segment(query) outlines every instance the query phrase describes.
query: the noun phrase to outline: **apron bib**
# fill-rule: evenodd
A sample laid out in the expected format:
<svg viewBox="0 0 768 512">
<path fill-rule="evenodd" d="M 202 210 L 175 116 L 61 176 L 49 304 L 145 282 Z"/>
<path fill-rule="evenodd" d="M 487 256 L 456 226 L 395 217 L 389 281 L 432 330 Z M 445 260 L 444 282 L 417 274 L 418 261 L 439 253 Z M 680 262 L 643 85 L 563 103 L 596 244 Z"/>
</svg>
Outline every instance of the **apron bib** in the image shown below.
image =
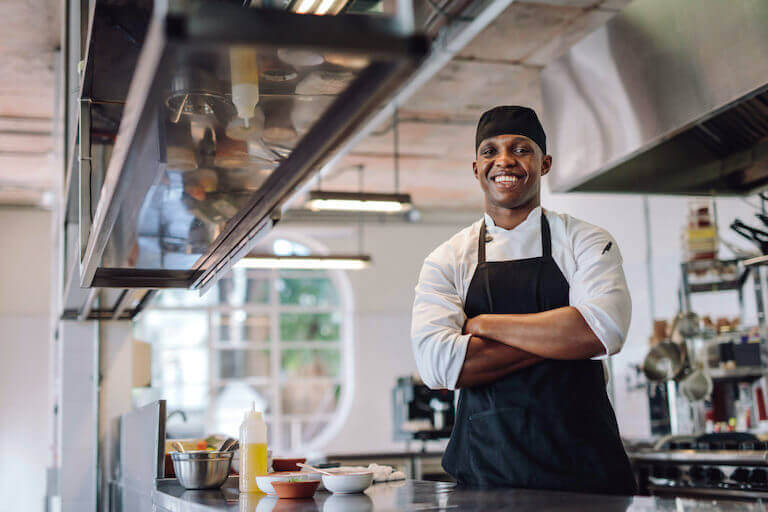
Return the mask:
<svg viewBox="0 0 768 512">
<path fill-rule="evenodd" d="M 460 390 L 455 425 L 443 459 L 443 467 L 461 485 L 480 488 L 509 487 L 630 495 L 636 493 L 636 483 L 620 439 L 614 412 L 609 401 L 601 362 L 594 360 L 546 360 L 489 384 Z M 537 313 L 569 305 L 569 284 L 551 256 L 551 238 L 548 220 L 542 213 L 541 230 L 543 252 L 541 257 L 495 262 L 485 262 L 486 227 L 482 222 L 478 243 L 478 265 L 470 284 L 464 309 L 468 319 L 481 314 L 518 314 Z"/>
</svg>

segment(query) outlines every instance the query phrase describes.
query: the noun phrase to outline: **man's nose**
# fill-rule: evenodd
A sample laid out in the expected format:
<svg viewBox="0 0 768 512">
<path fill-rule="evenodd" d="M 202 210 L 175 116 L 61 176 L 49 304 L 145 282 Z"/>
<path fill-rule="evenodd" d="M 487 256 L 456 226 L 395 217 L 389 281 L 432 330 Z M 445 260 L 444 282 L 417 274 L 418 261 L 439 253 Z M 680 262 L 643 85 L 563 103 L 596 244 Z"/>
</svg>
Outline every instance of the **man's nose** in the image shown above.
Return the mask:
<svg viewBox="0 0 768 512">
<path fill-rule="evenodd" d="M 504 168 L 513 167 L 517 165 L 517 160 L 514 155 L 506 151 L 501 151 L 498 155 L 495 162 L 496 166 Z"/>
</svg>

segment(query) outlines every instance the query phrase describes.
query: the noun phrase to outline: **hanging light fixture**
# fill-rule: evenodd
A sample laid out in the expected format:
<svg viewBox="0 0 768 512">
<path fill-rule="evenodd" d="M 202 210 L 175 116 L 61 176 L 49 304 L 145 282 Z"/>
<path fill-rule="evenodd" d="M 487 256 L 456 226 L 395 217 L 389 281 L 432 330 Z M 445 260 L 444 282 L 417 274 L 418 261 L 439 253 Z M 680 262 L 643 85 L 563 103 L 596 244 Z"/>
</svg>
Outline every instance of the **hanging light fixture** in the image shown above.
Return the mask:
<svg viewBox="0 0 768 512">
<path fill-rule="evenodd" d="M 235 264 L 235 268 L 258 269 L 322 269 L 345 270 L 357 270 L 367 268 L 371 263 L 371 257 L 367 255 L 337 255 L 319 256 L 315 255 L 305 256 L 292 255 L 286 256 L 279 256 L 272 254 L 251 254 L 242 258 Z"/>
<path fill-rule="evenodd" d="M 395 106 L 393 118 L 393 133 L 394 187 L 395 193 L 362 193 L 362 180 L 358 192 L 324 191 L 320 189 L 322 182 L 318 181 L 318 190 L 311 191 L 305 206 L 312 211 L 348 211 L 384 213 L 391 214 L 402 213 L 412 209 L 413 205 L 410 194 L 399 194 L 399 145 L 398 110 Z"/>
<path fill-rule="evenodd" d="M 240 259 L 233 268 L 258 269 L 316 269 L 339 270 L 358 270 L 366 268 L 372 263 L 371 256 L 363 253 L 363 221 L 361 217 L 358 222 L 358 253 L 351 255 L 346 254 L 326 255 L 296 254 L 290 254 L 294 250 L 282 248 L 278 248 L 276 242 L 273 253 L 251 253 Z"/>
<path fill-rule="evenodd" d="M 312 191 L 306 204 L 307 208 L 316 211 L 351 211 L 393 213 L 399 213 L 412 209 L 410 194 L 390 194 L 322 191 Z"/>
<path fill-rule="evenodd" d="M 289 7 L 290 11 L 301 14 L 330 15 L 335 15 L 340 13 L 348 4 L 348 0 L 294 0 Z"/>
</svg>

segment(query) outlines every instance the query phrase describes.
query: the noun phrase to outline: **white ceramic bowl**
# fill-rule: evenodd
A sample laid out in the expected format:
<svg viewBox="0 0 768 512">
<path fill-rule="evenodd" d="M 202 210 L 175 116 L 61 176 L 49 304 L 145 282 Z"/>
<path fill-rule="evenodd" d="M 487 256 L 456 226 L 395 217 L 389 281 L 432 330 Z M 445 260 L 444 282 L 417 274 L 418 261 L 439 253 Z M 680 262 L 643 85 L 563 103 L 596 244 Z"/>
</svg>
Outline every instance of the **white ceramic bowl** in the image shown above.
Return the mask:
<svg viewBox="0 0 768 512">
<path fill-rule="evenodd" d="M 367 494 L 358 493 L 356 494 L 334 494 L 327 497 L 323 504 L 323 512 L 370 512 L 374 510 L 372 499 Z"/>
<path fill-rule="evenodd" d="M 302 472 L 282 472 L 280 473 L 274 473 L 269 475 L 256 477 L 256 483 L 260 490 L 268 495 L 275 496 L 276 492 L 272 486 L 272 482 L 286 482 L 290 480 L 297 481 L 320 481 L 320 473 Z"/>
<path fill-rule="evenodd" d="M 373 472 L 369 471 L 363 471 L 351 473 L 343 473 L 331 475 L 322 475 L 322 481 L 325 488 L 329 491 L 336 494 L 343 494 L 360 493 L 372 485 L 373 479 Z"/>
</svg>

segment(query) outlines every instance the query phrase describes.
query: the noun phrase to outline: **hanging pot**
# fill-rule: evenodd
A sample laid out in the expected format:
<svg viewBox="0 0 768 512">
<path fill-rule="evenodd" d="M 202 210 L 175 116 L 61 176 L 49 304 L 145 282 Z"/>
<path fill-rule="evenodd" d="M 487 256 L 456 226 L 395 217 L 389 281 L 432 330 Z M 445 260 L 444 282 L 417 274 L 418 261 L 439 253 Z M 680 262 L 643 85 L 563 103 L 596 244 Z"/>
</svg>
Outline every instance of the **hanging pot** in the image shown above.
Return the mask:
<svg viewBox="0 0 768 512">
<path fill-rule="evenodd" d="M 709 374 L 702 369 L 696 369 L 680 380 L 679 385 L 680 393 L 691 402 L 698 402 L 709 398 L 713 390 L 713 381 Z"/>
<path fill-rule="evenodd" d="M 649 381 L 659 383 L 668 381 L 677 377 L 683 369 L 686 360 L 684 347 L 670 341 L 663 341 L 650 349 L 643 362 L 642 368 L 645 375 Z"/>
</svg>

